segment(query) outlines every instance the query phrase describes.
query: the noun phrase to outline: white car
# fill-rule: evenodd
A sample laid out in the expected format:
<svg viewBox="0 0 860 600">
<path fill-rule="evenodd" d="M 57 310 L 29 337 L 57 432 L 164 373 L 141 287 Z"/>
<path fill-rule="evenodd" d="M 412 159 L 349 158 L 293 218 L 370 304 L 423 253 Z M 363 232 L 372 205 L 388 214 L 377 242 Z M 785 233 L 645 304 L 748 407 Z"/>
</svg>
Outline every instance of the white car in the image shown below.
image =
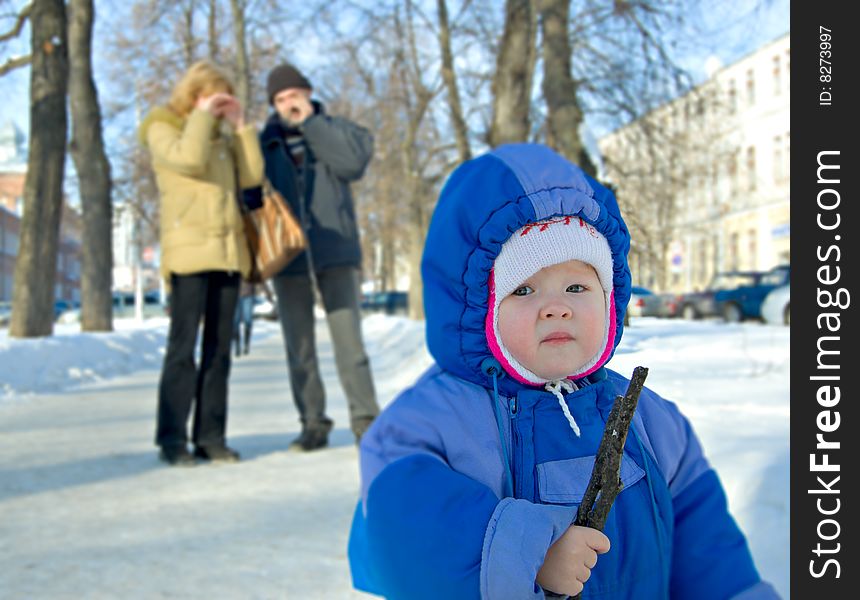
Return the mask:
<svg viewBox="0 0 860 600">
<path fill-rule="evenodd" d="M 761 308 L 762 319 L 767 323 L 773 324 L 790 325 L 790 285 L 785 285 L 773 289 L 766 297 Z"/>
</svg>

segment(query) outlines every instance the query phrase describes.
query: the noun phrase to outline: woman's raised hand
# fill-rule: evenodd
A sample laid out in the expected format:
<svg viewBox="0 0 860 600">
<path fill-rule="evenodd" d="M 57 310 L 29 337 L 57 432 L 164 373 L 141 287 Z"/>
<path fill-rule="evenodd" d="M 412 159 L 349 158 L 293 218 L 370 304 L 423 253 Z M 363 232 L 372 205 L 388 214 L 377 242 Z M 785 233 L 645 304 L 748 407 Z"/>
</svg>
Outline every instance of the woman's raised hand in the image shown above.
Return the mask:
<svg viewBox="0 0 860 600">
<path fill-rule="evenodd" d="M 243 112 L 240 102 L 233 96 L 227 93 L 220 92 L 204 96 L 199 96 L 195 104 L 196 107 L 209 112 L 216 117 L 225 119 L 235 128 L 241 128 L 244 124 Z"/>
</svg>

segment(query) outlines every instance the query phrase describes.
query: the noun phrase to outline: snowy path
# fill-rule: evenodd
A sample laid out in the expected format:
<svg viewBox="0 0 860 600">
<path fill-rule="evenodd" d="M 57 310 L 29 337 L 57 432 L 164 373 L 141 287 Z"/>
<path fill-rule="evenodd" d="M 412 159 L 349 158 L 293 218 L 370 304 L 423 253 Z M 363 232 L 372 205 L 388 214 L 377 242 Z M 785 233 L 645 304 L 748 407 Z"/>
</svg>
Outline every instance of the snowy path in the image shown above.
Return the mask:
<svg viewBox="0 0 860 600">
<path fill-rule="evenodd" d="M 158 376 L 166 322 L 155 320 L 140 327 L 122 323 L 118 332 L 102 336 L 65 331 L 45 340 L 10 340 L 0 331 L 0 599 L 136 599 L 165 598 L 354 600 L 373 598 L 351 590 L 346 554 L 348 532 L 358 488 L 357 457 L 324 321 L 317 324 L 321 366 L 336 427 L 329 450 L 308 454 L 289 453 L 285 448 L 300 429 L 290 395 L 283 348 L 276 323 L 258 323 L 251 354 L 234 362 L 227 438 L 245 459 L 237 464 L 171 470 L 158 462 L 152 441 Z M 639 364 L 649 367 L 648 385 L 679 405 L 691 420 L 725 486 L 733 513 L 747 534 L 759 571 L 788 599 L 789 505 L 789 329 L 780 327 L 642 319 L 628 329 L 610 367 L 627 375 Z M 380 403 L 385 405 L 429 365 L 422 323 L 374 315 L 364 320 L 363 327 Z"/>
<path fill-rule="evenodd" d="M 357 455 L 338 387 L 330 388 L 336 426 L 330 450 L 304 455 L 284 451 L 299 428 L 290 398 L 280 337 L 272 334 L 233 364 L 228 432 L 229 442 L 241 452 L 245 461 L 234 465 L 204 466 L 188 469 L 167 468 L 157 461 L 153 440 L 157 371 L 149 370 L 66 394 L 40 396 L 0 408 L 0 598 L 368 598 L 351 590 L 345 548 L 358 482 Z M 330 351 L 323 339 L 323 352 Z"/>
</svg>

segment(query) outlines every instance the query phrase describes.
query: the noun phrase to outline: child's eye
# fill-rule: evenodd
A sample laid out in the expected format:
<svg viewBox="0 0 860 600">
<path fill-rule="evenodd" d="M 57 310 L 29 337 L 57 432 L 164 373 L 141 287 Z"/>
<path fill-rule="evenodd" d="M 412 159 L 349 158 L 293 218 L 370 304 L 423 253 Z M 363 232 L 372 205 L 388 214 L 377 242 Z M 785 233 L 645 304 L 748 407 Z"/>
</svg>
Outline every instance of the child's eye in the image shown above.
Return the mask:
<svg viewBox="0 0 860 600">
<path fill-rule="evenodd" d="M 525 296 L 531 294 L 534 290 L 529 286 L 525 285 L 515 289 L 512 293 L 512 295 L 517 296 Z"/>
<path fill-rule="evenodd" d="M 568 292 L 575 293 L 580 293 L 588 290 L 587 289 L 586 287 L 580 284 L 573 284 L 569 286 L 568 287 L 566 291 Z"/>
</svg>

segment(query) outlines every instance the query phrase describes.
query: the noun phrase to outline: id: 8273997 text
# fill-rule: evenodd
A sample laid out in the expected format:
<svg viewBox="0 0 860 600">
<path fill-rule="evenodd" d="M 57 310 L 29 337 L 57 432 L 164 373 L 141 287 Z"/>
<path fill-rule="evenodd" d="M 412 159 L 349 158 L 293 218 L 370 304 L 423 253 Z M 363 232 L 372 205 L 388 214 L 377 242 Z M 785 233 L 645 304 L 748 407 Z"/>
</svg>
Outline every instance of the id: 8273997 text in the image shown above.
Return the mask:
<svg viewBox="0 0 860 600">
<path fill-rule="evenodd" d="M 819 93 L 819 106 L 830 106 L 832 102 L 832 30 L 819 25 L 819 79 L 821 90 Z"/>
</svg>

